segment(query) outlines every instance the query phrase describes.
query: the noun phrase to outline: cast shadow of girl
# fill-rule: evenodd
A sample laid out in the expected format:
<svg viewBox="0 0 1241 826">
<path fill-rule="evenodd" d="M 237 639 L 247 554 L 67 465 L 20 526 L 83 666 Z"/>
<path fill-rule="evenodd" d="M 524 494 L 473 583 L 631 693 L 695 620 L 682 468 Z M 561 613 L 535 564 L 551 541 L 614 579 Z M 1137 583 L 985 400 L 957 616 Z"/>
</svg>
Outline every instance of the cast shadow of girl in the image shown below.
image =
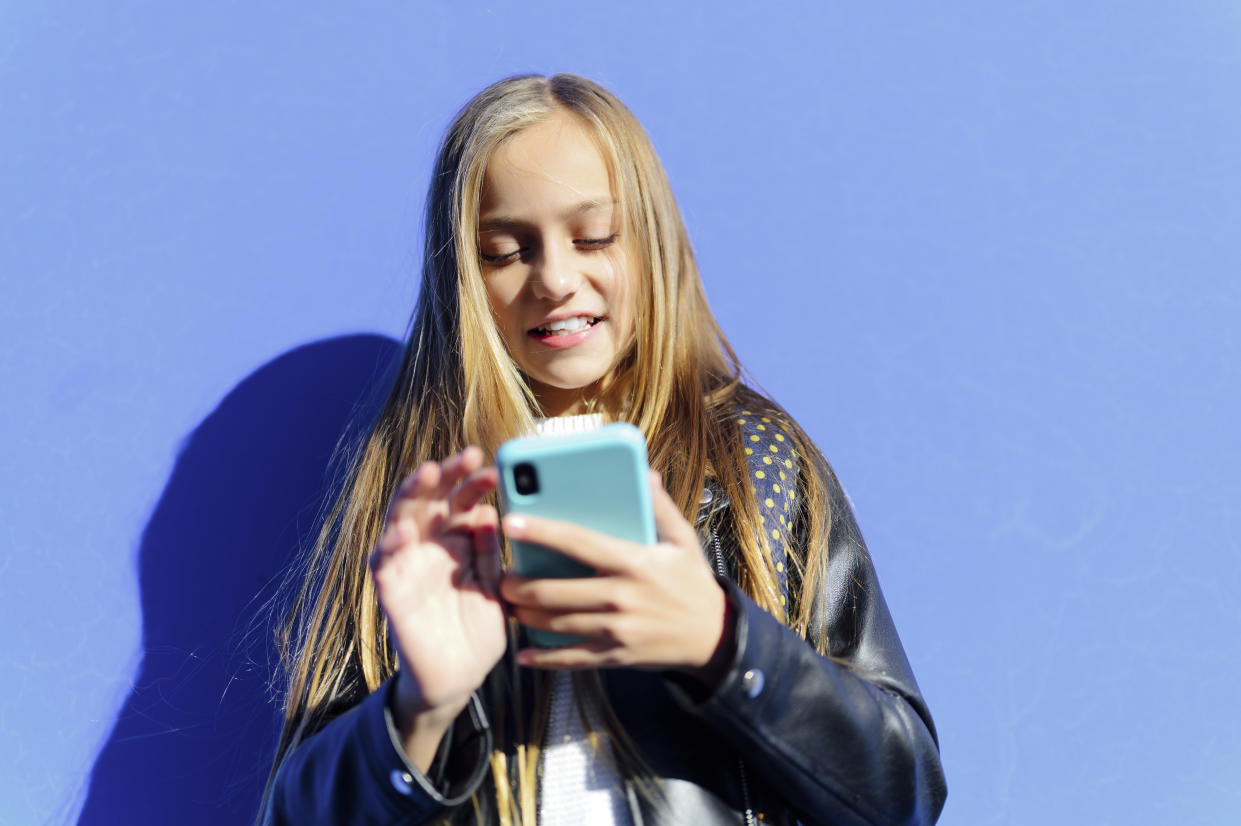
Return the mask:
<svg viewBox="0 0 1241 826">
<path fill-rule="evenodd" d="M 226 826 L 252 823 L 274 749 L 280 721 L 267 693 L 273 658 L 271 611 L 264 609 L 296 549 L 314 539 L 321 503 L 329 485 L 329 465 L 338 440 L 377 403 L 372 390 L 400 352 L 396 341 L 376 335 L 353 335 L 316 342 L 289 351 L 260 368 L 236 386 L 186 440 L 142 538 L 138 561 L 143 621 L 143 655 L 134 684 L 93 767 L 78 826 Z"/>
</svg>

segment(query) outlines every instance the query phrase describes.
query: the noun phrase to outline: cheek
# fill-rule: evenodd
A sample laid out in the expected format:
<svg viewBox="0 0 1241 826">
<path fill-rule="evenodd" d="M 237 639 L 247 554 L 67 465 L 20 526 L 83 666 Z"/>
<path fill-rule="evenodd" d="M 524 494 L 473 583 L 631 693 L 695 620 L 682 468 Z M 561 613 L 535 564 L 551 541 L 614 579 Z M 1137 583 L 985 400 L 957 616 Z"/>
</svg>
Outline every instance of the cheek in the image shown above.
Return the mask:
<svg viewBox="0 0 1241 826">
<path fill-rule="evenodd" d="M 525 333 L 522 327 L 517 304 L 520 290 L 507 283 L 505 279 L 487 280 L 486 292 L 490 308 L 503 337 L 511 343 L 514 337 Z"/>
<path fill-rule="evenodd" d="M 627 337 L 632 333 L 635 321 L 637 304 L 640 298 L 641 291 L 634 263 L 635 258 L 625 250 L 619 250 L 608 258 L 608 299 L 610 316 L 617 322 L 617 329 L 622 338 Z"/>
</svg>

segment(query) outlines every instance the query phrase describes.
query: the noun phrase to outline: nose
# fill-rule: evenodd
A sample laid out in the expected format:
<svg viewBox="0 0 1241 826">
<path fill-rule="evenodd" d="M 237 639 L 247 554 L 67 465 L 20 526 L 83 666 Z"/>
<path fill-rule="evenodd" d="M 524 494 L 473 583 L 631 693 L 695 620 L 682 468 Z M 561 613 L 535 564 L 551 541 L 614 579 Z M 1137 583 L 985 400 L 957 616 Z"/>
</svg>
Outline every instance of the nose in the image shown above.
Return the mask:
<svg viewBox="0 0 1241 826">
<path fill-rule="evenodd" d="M 581 284 L 582 274 L 577 270 L 573 255 L 550 244 L 544 244 L 536 264 L 531 273 L 531 289 L 535 296 L 545 300 L 559 302 L 573 295 Z"/>
</svg>

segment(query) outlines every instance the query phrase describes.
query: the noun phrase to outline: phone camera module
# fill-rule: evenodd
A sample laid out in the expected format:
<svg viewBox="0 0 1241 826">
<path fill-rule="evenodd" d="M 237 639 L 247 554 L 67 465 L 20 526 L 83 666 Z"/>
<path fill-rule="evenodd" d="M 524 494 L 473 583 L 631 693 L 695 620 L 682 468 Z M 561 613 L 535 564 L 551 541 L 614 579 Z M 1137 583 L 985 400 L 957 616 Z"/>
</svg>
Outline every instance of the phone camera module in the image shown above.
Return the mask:
<svg viewBox="0 0 1241 826">
<path fill-rule="evenodd" d="M 514 466 L 513 471 L 516 492 L 521 495 L 531 495 L 537 493 L 539 489 L 538 477 L 534 465 L 527 463 L 519 463 Z"/>
</svg>

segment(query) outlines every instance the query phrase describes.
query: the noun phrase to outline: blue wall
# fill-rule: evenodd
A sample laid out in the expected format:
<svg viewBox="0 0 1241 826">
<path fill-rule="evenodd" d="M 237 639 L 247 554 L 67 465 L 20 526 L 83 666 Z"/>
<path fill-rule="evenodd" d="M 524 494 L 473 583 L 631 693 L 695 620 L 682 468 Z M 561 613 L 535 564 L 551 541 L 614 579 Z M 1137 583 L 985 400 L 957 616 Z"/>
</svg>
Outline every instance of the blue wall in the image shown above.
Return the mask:
<svg viewBox="0 0 1241 826">
<path fill-rule="evenodd" d="M 213 4 L 200 8 L 124 0 L 104 4 L 11 0 L 0 7 L 0 581 L 0 740 L 0 823 L 244 823 L 263 773 L 274 721 L 263 701 L 267 653 L 259 610 L 274 577 L 312 525 L 332 442 L 390 356 L 414 299 L 420 208 L 434 144 L 455 108 L 485 83 L 515 71 L 579 71 L 612 86 L 648 126 L 681 198 L 716 311 L 752 372 L 818 439 L 850 489 L 910 656 L 938 722 L 951 793 L 944 824 L 1233 823 L 1241 804 L 1241 713 L 1237 712 L 1241 499 L 1238 358 L 1241 354 L 1241 8 L 1236 3 L 940 4 L 930 11 L 840 4 L 676 4 L 643 12 L 574 3 Z"/>
</svg>

